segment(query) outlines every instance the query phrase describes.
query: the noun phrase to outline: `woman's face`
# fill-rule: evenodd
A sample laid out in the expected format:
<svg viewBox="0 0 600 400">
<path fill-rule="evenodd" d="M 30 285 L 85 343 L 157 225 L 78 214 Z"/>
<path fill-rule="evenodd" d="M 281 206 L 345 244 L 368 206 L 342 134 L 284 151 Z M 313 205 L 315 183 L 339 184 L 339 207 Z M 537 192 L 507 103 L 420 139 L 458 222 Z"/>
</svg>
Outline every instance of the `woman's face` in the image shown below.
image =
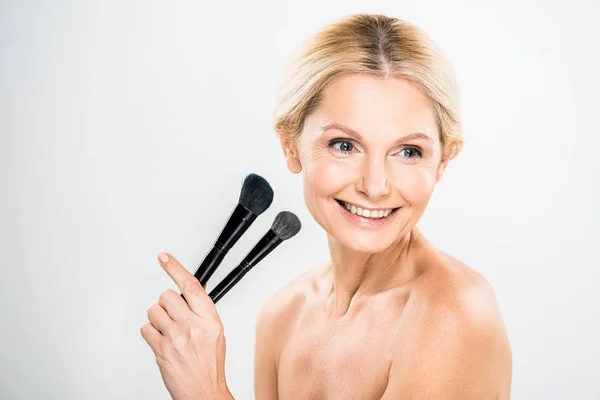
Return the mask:
<svg viewBox="0 0 600 400">
<path fill-rule="evenodd" d="M 442 176 L 447 162 L 441 162 L 441 145 L 431 101 L 417 88 L 404 79 L 380 79 L 364 75 L 353 74 L 338 77 L 325 88 L 320 108 L 306 118 L 303 130 L 295 144 L 282 142 L 288 166 L 295 174 L 303 170 L 304 196 L 308 209 L 317 222 L 333 237 L 343 245 L 358 251 L 373 253 L 383 251 L 411 230 L 424 212 L 436 183 Z"/>
</svg>

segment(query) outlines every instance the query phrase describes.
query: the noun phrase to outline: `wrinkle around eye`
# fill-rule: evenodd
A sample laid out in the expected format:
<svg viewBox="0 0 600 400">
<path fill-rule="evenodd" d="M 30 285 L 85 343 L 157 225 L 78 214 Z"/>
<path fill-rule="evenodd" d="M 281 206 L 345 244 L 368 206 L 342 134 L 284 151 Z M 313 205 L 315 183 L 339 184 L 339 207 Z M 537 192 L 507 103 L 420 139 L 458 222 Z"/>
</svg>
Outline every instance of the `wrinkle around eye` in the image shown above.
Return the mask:
<svg viewBox="0 0 600 400">
<path fill-rule="evenodd" d="M 306 155 L 306 159 L 308 163 L 312 163 L 324 159 L 330 158 L 332 155 L 332 153 L 328 146 L 315 145 L 311 146 L 309 150 Z"/>
</svg>

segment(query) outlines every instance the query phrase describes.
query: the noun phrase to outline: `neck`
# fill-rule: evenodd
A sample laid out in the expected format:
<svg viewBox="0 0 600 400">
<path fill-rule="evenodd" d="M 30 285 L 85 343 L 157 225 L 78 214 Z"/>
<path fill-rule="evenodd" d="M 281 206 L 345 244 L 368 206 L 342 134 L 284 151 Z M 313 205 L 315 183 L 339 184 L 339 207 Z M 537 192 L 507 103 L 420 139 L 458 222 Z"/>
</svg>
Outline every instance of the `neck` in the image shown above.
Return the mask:
<svg viewBox="0 0 600 400">
<path fill-rule="evenodd" d="M 384 251 L 377 253 L 365 253 L 348 248 L 329 235 L 328 240 L 331 258 L 331 263 L 328 274 L 331 278 L 332 285 L 329 291 L 328 308 L 333 316 L 344 316 L 349 309 L 352 302 L 364 297 L 372 296 L 411 280 L 418 275 L 417 265 L 411 251 L 420 234 L 416 227 L 391 245 Z"/>
</svg>

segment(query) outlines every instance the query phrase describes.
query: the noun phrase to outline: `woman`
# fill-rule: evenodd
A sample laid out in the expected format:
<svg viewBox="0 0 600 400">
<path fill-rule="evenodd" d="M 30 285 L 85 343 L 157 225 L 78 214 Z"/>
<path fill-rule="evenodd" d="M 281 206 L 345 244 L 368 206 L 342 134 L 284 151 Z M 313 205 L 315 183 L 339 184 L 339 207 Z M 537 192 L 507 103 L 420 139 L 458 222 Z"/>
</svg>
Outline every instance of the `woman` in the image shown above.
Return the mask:
<svg viewBox="0 0 600 400">
<path fill-rule="evenodd" d="M 387 16 L 362 14 L 340 19 L 315 34 L 303 47 L 291 65 L 280 94 L 275 125 L 290 172 L 303 174 L 305 203 L 314 218 L 327 233 L 331 259 L 328 264 L 306 272 L 275 294 L 263 307 L 256 326 L 255 389 L 256 399 L 509 399 L 512 365 L 511 349 L 492 289 L 483 277 L 459 261 L 436 249 L 415 227 L 449 162 L 461 150 L 462 142 L 458 112 L 458 93 L 451 67 L 428 37 L 414 25 Z M 190 304 L 189 308 L 174 291 L 167 291 L 148 312 L 150 321 L 141 329 L 156 354 L 167 387 L 175 398 L 232 398 L 224 379 L 225 348 L 221 324 L 213 304 L 194 278 L 174 260 L 162 264 L 176 280 Z"/>
</svg>

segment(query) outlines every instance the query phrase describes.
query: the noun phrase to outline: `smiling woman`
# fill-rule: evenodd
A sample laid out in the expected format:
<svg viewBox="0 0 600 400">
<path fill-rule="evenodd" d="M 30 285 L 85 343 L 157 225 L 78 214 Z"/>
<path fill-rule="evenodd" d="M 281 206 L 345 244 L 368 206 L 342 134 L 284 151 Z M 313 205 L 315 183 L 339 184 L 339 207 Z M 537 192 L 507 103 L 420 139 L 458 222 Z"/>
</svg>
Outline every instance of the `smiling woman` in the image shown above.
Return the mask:
<svg viewBox="0 0 600 400">
<path fill-rule="evenodd" d="M 290 64 L 282 86 L 275 114 L 275 126 L 290 172 L 303 175 L 304 199 L 312 216 L 327 233 L 331 261 L 300 276 L 276 293 L 263 307 L 257 325 L 255 364 L 256 399 L 360 398 L 365 399 L 509 399 L 513 364 L 510 346 L 492 288 L 482 276 L 459 261 L 433 247 L 416 226 L 450 160 L 459 153 L 463 145 L 459 119 L 458 91 L 451 65 L 427 35 L 411 23 L 385 16 L 361 14 L 346 17 L 324 27 L 306 42 Z"/>
<path fill-rule="evenodd" d="M 455 78 L 448 63 L 423 32 L 407 22 L 379 15 L 354 15 L 332 23 L 310 39 L 290 67 L 276 112 L 275 126 L 290 172 L 303 175 L 304 200 L 310 213 L 327 234 L 331 261 L 308 271 L 277 292 L 262 308 L 256 327 L 255 390 L 257 400 L 290 399 L 509 399 L 513 366 L 510 346 L 491 286 L 479 273 L 431 245 L 416 226 L 449 162 L 462 148 Z M 200 283 L 170 255 L 161 254 L 158 260 L 179 287 L 188 303 L 171 291 L 166 291 L 148 311 L 149 322 L 142 326 L 141 333 L 154 352 L 166 387 L 174 398 L 232 399 L 225 377 L 225 341 L 222 323 L 215 307 Z"/>
</svg>

